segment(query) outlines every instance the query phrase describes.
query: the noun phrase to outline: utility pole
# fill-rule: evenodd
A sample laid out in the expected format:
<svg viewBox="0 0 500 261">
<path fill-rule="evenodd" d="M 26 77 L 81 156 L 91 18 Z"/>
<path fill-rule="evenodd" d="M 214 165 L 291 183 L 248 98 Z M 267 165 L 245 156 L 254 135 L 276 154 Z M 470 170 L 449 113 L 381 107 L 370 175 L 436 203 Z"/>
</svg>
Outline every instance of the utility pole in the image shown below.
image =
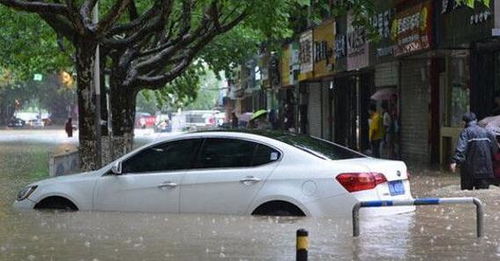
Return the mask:
<svg viewBox="0 0 500 261">
<path fill-rule="evenodd" d="M 101 108 L 100 85 L 100 62 L 99 45 L 97 45 L 95 54 L 94 69 L 94 77 L 95 95 L 95 103 L 96 105 L 95 110 L 96 140 L 96 159 L 95 164 L 97 169 L 101 168 L 102 164 L 102 148 L 101 125 Z M 97 25 L 99 18 L 98 1 L 97 1 L 93 11 L 93 24 Z"/>
</svg>

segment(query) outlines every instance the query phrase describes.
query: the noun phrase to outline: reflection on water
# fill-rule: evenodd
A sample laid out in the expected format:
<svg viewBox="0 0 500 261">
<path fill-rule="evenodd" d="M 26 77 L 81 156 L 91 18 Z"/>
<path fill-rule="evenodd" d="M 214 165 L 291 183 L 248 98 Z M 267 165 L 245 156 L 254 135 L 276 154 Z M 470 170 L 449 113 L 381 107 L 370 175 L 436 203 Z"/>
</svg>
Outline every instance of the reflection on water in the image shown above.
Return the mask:
<svg viewBox="0 0 500 261">
<path fill-rule="evenodd" d="M 386 217 L 360 217 L 361 236 L 353 239 L 351 220 L 334 218 L 278 218 L 206 215 L 182 215 L 104 212 L 55 213 L 51 212 L 17 212 L 10 207 L 19 188 L 40 176 L 32 174 L 45 165 L 47 145 L 1 143 L 0 148 L 0 260 L 218 260 L 222 259 L 237 260 L 293 260 L 295 256 L 295 230 L 302 227 L 309 231 L 311 260 L 446 260 L 454 259 L 483 260 L 499 260 L 500 256 L 499 202 L 500 190 L 496 187 L 489 190 L 463 192 L 459 190 L 458 177 L 438 175 L 422 176 L 414 175 L 412 181 L 414 195 L 419 197 L 436 196 L 446 197 L 467 196 L 478 196 L 486 205 L 485 229 L 486 237 L 477 240 L 475 236 L 475 207 L 466 205 L 422 206 L 415 213 Z"/>
</svg>

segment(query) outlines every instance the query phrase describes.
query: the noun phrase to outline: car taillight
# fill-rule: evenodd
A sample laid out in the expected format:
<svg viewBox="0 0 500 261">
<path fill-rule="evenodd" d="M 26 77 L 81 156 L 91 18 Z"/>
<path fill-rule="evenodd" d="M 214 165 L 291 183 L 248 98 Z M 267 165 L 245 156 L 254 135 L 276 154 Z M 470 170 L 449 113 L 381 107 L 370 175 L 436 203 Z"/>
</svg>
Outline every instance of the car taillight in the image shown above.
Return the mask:
<svg viewBox="0 0 500 261">
<path fill-rule="evenodd" d="M 210 117 L 208 120 L 208 123 L 212 125 L 215 124 L 215 118 L 214 117 Z"/>
<path fill-rule="evenodd" d="M 386 178 L 383 174 L 379 173 L 341 173 L 336 178 L 338 182 L 349 192 L 353 192 L 372 189 L 375 188 L 379 184 L 387 182 Z"/>
<path fill-rule="evenodd" d="M 411 174 L 408 170 L 407 173 L 407 179 L 410 180 Z"/>
</svg>

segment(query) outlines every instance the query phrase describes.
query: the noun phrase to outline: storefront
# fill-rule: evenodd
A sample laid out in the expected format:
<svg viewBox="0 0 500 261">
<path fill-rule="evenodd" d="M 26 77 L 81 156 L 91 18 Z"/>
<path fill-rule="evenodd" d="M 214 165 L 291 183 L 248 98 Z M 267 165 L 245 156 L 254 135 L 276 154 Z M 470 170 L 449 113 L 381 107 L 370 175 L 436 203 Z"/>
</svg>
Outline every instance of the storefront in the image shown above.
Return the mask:
<svg viewBox="0 0 500 261">
<path fill-rule="evenodd" d="M 369 148 L 368 133 L 368 109 L 370 102 L 370 97 L 373 87 L 373 70 L 368 67 L 369 63 L 370 49 L 365 29 L 353 25 L 351 14 L 339 19 L 338 18 L 336 44 L 335 48 L 336 62 L 335 69 L 336 73 L 334 82 L 332 86 L 334 101 L 334 125 L 335 141 L 340 144 L 344 145 L 356 150 L 363 151 Z"/>
<path fill-rule="evenodd" d="M 292 42 L 287 44 L 283 45 L 280 56 L 280 66 L 281 86 L 279 90 L 279 116 L 281 129 L 293 132 L 297 130 L 298 100 L 298 76 L 300 71 L 299 52 L 299 42 Z"/>
<path fill-rule="evenodd" d="M 439 78 L 439 61 L 433 57 L 433 53 L 429 51 L 433 45 L 433 21 L 432 17 L 433 1 L 399 1 L 392 24 L 391 37 L 395 41 L 394 54 L 400 61 L 399 75 L 400 91 L 400 148 L 401 159 L 413 161 L 411 162 L 429 164 L 433 158 L 438 158 L 435 153 L 439 151 L 439 145 L 435 133 L 439 134 L 439 111 L 435 110 L 439 108 L 439 91 L 436 96 L 436 90 L 439 90 L 435 80 Z"/>
<path fill-rule="evenodd" d="M 370 66 L 374 68 L 374 91 L 369 98 L 376 104 L 381 112 L 384 107 L 390 115 L 388 132 L 381 153 L 382 158 L 400 159 L 399 147 L 400 104 L 399 71 L 399 62 L 394 55 L 395 43 L 391 35 L 391 28 L 395 15 L 396 10 L 391 1 L 377 0 L 376 3 L 376 13 L 371 17 L 370 21 L 378 36 L 378 41 L 371 41 L 370 56 Z"/>
<path fill-rule="evenodd" d="M 473 111 L 481 118 L 491 115 L 494 105 L 494 98 L 496 91 L 500 89 L 495 76 L 496 68 L 500 68 L 496 56 L 499 45 L 495 45 L 491 38 L 491 33 L 493 26 L 493 5 L 488 7 L 477 1 L 473 8 L 462 5 L 458 5 L 452 0 L 442 0 L 437 16 L 440 35 L 439 46 L 440 53 L 444 55 L 444 68 L 439 78 L 440 106 L 440 130 L 439 134 L 440 150 L 440 161 L 441 165 L 447 165 L 455 147 L 458 136 L 463 127 L 462 116 L 464 112 Z"/>
<path fill-rule="evenodd" d="M 309 118 L 310 112 L 309 113 L 310 108 L 308 107 L 309 101 L 309 91 L 312 79 L 313 79 L 314 59 L 314 51 L 313 30 L 308 30 L 300 35 L 299 44 L 300 42 L 299 57 L 300 65 L 299 84 L 298 115 L 298 132 L 304 134 L 310 134 L 310 126 L 317 126 L 315 119 L 313 119 L 313 123 Z"/>
<path fill-rule="evenodd" d="M 308 116 L 315 125 L 310 124 L 310 133 L 318 137 L 329 140 L 333 139 L 332 131 L 333 127 L 332 114 L 332 106 L 331 83 L 333 78 L 335 63 L 335 56 L 333 52 L 335 43 L 335 22 L 332 20 L 328 20 L 314 28 L 314 82 L 316 83 L 309 86 L 309 106 L 311 109 Z"/>
</svg>

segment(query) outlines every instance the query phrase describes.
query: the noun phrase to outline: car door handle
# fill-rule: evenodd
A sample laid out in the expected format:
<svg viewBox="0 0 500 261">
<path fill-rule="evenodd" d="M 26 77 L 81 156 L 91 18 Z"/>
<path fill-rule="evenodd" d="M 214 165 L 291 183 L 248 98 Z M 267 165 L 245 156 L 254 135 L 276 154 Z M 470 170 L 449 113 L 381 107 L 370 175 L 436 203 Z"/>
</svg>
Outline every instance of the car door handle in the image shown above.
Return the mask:
<svg viewBox="0 0 500 261">
<path fill-rule="evenodd" d="M 162 189 L 163 188 L 174 188 L 178 186 L 178 184 L 173 182 L 167 181 L 169 182 L 165 182 L 159 185 L 158 184 L 158 188 Z"/>
<path fill-rule="evenodd" d="M 251 183 L 256 183 L 261 181 L 261 179 L 253 176 L 248 176 L 240 180 L 240 182 L 246 185 L 249 185 Z"/>
</svg>

